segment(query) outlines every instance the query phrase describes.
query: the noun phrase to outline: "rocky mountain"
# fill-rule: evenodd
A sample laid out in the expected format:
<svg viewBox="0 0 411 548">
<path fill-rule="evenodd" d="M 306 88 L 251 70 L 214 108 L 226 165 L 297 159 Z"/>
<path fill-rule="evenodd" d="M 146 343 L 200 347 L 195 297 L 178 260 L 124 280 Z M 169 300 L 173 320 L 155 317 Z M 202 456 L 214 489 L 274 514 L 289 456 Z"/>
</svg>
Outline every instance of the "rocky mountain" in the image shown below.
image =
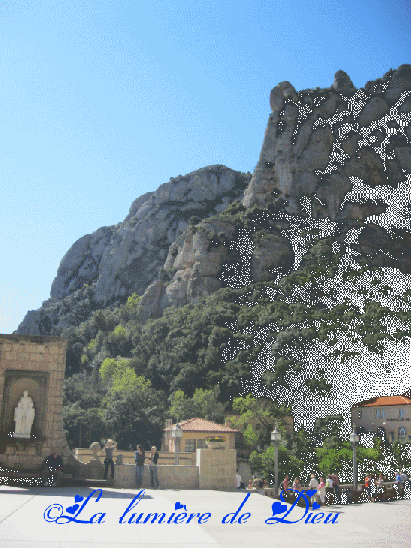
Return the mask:
<svg viewBox="0 0 411 548">
<path fill-rule="evenodd" d="M 168 183 L 163 184 L 154 192 L 145 194 L 134 201 L 125 220 L 113 226 L 100 228 L 92 234 L 86 235 L 75 242 L 62 259 L 51 288 L 50 298 L 37 311 L 29 311 L 15 333 L 32 335 L 39 334 L 58 334 L 69 325 L 77 325 L 89 317 L 94 310 L 104 308 L 117 302 L 122 302 L 133 293 L 142 295 L 150 284 L 159 277 L 171 247 L 187 228 L 190 218 L 203 219 L 225 210 L 235 200 L 241 199 L 252 175 L 234 171 L 222 165 L 204 167 L 185 176 L 172 177 Z"/>
<path fill-rule="evenodd" d="M 89 317 L 94 310 L 122 302 L 134 293 L 141 295 L 141 318 L 159 317 L 168 306 L 183 306 L 228 285 L 234 287 L 239 275 L 244 286 L 253 281 L 273 280 L 296 268 L 310 244 L 309 231 L 317 231 L 317 237 L 336 236 L 341 244 L 347 242 L 372 265 L 395 267 L 406 273 L 411 273 L 411 227 L 408 213 L 411 170 L 411 65 L 403 65 L 357 90 L 346 73 L 338 71 L 330 88 L 296 91 L 289 82 L 281 82 L 270 93 L 271 110 L 259 159 L 253 175 L 236 172 L 224 166 L 210 166 L 176 178 L 134 201 L 124 222 L 111 227 L 104 227 L 77 240 L 63 258 L 51 288 L 51 296 L 38 311 L 29 311 L 16 333 L 56 335 L 70 325 L 77 325 Z M 255 219 L 260 221 L 259 229 L 255 228 Z"/>
</svg>

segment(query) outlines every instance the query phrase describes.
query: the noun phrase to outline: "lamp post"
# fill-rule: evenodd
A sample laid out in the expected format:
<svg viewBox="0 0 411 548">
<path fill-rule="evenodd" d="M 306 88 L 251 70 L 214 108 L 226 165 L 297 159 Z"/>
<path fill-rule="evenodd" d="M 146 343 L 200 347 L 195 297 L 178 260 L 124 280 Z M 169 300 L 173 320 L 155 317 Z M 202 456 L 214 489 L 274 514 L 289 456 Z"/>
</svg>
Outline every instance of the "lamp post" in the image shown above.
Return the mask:
<svg viewBox="0 0 411 548">
<path fill-rule="evenodd" d="M 355 429 L 354 427 L 353 431 L 350 436 L 350 441 L 352 445 L 353 449 L 353 477 L 354 491 L 358 490 L 357 489 L 358 478 L 357 467 L 357 457 L 356 453 L 357 447 L 359 443 L 359 439 L 360 439 L 359 435 L 355 433 Z"/>
<path fill-rule="evenodd" d="M 174 439 L 175 453 L 175 465 L 179 465 L 179 448 L 181 437 L 182 439 L 183 432 L 180 426 L 177 421 L 177 423 L 171 431 L 172 438 Z"/>
<path fill-rule="evenodd" d="M 281 434 L 278 430 L 276 425 L 274 430 L 271 434 L 271 440 L 275 448 L 275 485 L 274 489 L 275 493 L 275 496 L 278 496 L 278 452 L 279 446 L 281 439 Z"/>
</svg>

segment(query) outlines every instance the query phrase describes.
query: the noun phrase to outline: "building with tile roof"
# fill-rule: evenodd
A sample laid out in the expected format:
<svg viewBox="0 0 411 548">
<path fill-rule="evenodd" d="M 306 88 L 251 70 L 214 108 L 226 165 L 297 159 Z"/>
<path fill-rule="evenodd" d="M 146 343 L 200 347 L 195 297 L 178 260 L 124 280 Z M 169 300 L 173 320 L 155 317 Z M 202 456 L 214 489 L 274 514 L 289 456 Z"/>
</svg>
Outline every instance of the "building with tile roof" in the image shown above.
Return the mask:
<svg viewBox="0 0 411 548">
<path fill-rule="evenodd" d="M 375 433 L 383 436 L 391 442 L 398 441 L 411 441 L 411 399 L 409 391 L 402 395 L 376 397 L 357 403 L 351 407 L 351 418 L 352 426 L 359 432 Z"/>
<path fill-rule="evenodd" d="M 180 445 L 180 451 L 187 452 L 194 452 L 198 449 L 206 447 L 206 439 L 213 436 L 226 438 L 225 447 L 231 449 L 235 449 L 235 435 L 238 431 L 227 426 L 220 424 L 201 418 L 193 418 L 179 422 L 179 424 L 183 432 L 182 439 Z M 163 429 L 162 451 L 175 452 L 174 440 L 170 432 L 176 425 Z"/>
</svg>

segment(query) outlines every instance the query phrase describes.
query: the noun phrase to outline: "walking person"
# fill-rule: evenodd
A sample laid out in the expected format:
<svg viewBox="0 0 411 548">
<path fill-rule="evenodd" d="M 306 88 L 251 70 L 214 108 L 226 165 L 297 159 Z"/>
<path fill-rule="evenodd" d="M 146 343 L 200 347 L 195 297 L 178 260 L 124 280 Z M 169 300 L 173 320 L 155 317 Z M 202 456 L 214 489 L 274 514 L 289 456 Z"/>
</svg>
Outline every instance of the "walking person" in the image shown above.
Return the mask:
<svg viewBox="0 0 411 548">
<path fill-rule="evenodd" d="M 311 474 L 311 477 L 309 485 L 309 490 L 318 490 L 319 483 L 315 476 L 315 474 Z M 318 495 L 316 494 L 311 497 L 311 503 L 313 506 L 313 503 L 318 501 Z"/>
<path fill-rule="evenodd" d="M 335 500 L 334 491 L 332 475 L 331 474 L 327 476 L 326 483 L 326 495 L 327 503 L 330 504 L 331 496 L 334 503 Z"/>
<path fill-rule="evenodd" d="M 405 477 L 404 484 L 404 498 L 409 499 L 411 498 L 411 490 L 410 479 L 409 479 L 407 474 L 404 473 Z"/>
<path fill-rule="evenodd" d="M 149 456 L 149 467 L 151 478 L 151 487 L 153 488 L 158 488 L 159 486 L 159 482 L 157 472 L 157 464 L 159 456 L 157 452 L 157 449 L 154 445 L 151 449 L 151 452 Z M 155 487 L 154 482 L 156 482 L 156 487 Z"/>
<path fill-rule="evenodd" d="M 62 469 L 63 465 L 63 461 L 61 456 L 55 449 L 52 454 L 47 457 L 44 462 L 44 469 L 42 475 L 42 479 L 50 486 L 57 487 L 61 481 L 63 474 Z"/>
<path fill-rule="evenodd" d="M 117 442 L 113 442 L 113 440 L 109 439 L 106 444 L 104 448 L 105 448 L 105 458 L 104 462 L 105 466 L 104 479 L 107 480 L 109 465 L 111 468 L 111 479 L 114 479 L 114 468 L 113 453 L 117 448 Z"/>
<path fill-rule="evenodd" d="M 370 479 L 368 474 L 366 474 L 364 482 L 364 490 L 366 494 L 368 499 L 370 499 L 370 488 L 369 481 Z"/>
<path fill-rule="evenodd" d="M 341 495 L 340 482 L 339 478 L 337 474 L 331 474 L 331 477 L 333 481 L 333 487 L 335 495 L 336 502 L 338 502 L 339 503 L 341 499 Z"/>
<path fill-rule="evenodd" d="M 384 488 L 384 478 L 382 474 L 380 474 L 378 479 L 376 481 L 376 487 L 378 496 L 378 500 L 383 500 L 384 496 L 385 489 Z"/>
<path fill-rule="evenodd" d="M 370 478 L 370 490 L 371 500 L 374 504 L 376 502 L 375 497 L 376 490 L 375 481 L 375 474 L 369 474 Z"/>
<path fill-rule="evenodd" d="M 235 480 L 236 484 L 236 488 L 239 489 L 245 489 L 245 485 L 243 481 L 242 480 L 240 473 L 239 475 L 239 471 L 237 468 L 236 473 Z"/>
<path fill-rule="evenodd" d="M 290 482 L 289 479 L 289 475 L 286 475 L 282 482 L 280 484 L 280 488 L 283 493 L 284 491 L 284 495 L 286 498 L 287 501 L 289 494 L 287 491 L 289 487 Z"/>
<path fill-rule="evenodd" d="M 317 491 L 320 498 L 320 502 L 321 506 L 325 505 L 326 493 L 326 486 L 323 478 L 320 478 L 320 481 L 318 487 L 318 491 Z"/>
<path fill-rule="evenodd" d="M 142 485 L 144 468 L 145 460 L 145 453 L 141 445 L 139 444 L 136 449 L 135 454 L 135 464 L 136 484 L 137 488 L 141 487 Z"/>
<path fill-rule="evenodd" d="M 302 488 L 301 484 L 298 477 L 296 477 L 293 482 L 292 488 L 293 490 L 293 492 L 296 498 L 299 496 L 299 492 L 301 492 Z"/>
<path fill-rule="evenodd" d="M 397 493 L 397 497 L 400 498 L 401 498 L 402 494 L 402 483 L 400 470 L 399 472 L 398 470 L 395 481 L 393 486 Z"/>
</svg>

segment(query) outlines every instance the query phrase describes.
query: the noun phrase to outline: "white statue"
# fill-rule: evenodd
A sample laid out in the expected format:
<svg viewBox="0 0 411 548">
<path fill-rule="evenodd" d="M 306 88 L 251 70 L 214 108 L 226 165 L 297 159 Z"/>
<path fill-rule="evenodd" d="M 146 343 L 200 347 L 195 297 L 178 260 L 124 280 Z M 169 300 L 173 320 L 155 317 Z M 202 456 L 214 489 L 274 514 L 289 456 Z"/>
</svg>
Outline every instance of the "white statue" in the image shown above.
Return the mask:
<svg viewBox="0 0 411 548">
<path fill-rule="evenodd" d="M 14 419 L 16 425 L 15 430 L 13 436 L 19 438 L 30 438 L 30 434 L 35 415 L 35 410 L 33 406 L 33 402 L 32 398 L 28 396 L 28 391 L 24 391 L 24 395 L 20 400 L 15 410 Z"/>
</svg>

